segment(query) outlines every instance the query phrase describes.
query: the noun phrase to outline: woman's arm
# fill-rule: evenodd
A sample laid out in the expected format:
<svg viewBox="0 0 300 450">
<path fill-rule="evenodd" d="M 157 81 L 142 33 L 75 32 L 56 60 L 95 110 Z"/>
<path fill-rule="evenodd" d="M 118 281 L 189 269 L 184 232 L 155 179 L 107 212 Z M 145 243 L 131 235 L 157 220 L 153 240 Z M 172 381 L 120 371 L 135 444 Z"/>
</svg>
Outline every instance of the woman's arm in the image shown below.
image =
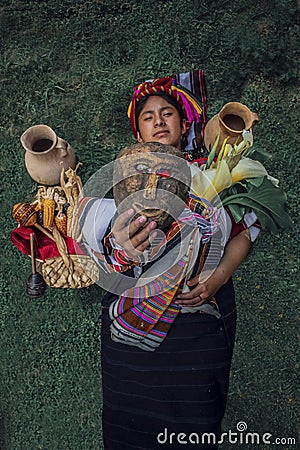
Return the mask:
<svg viewBox="0 0 300 450">
<path fill-rule="evenodd" d="M 209 300 L 229 279 L 246 258 L 250 250 L 252 244 L 250 238 L 250 234 L 249 229 L 245 229 L 230 240 L 226 246 L 224 254 L 219 264 L 209 278 L 205 281 L 199 283 L 199 275 L 188 281 L 187 285 L 191 288 L 190 292 L 178 295 L 176 299 L 175 303 L 182 306 L 199 306 Z M 129 258 L 133 261 L 138 262 L 140 254 L 150 245 L 151 241 L 155 236 L 153 231 L 156 227 L 156 223 L 152 222 L 143 228 L 145 220 L 141 220 L 141 217 L 137 218 L 128 225 L 129 221 L 135 212 L 132 209 L 121 214 L 117 219 L 112 229 L 115 241 L 122 246 Z"/>
<path fill-rule="evenodd" d="M 187 285 L 192 289 L 190 292 L 178 295 L 175 303 L 181 306 L 199 306 L 209 300 L 229 279 L 246 258 L 250 250 L 251 246 L 250 234 L 248 229 L 246 229 L 230 240 L 226 246 L 224 254 L 219 264 L 210 277 L 205 281 L 199 283 L 199 275 L 187 282 Z"/>
</svg>

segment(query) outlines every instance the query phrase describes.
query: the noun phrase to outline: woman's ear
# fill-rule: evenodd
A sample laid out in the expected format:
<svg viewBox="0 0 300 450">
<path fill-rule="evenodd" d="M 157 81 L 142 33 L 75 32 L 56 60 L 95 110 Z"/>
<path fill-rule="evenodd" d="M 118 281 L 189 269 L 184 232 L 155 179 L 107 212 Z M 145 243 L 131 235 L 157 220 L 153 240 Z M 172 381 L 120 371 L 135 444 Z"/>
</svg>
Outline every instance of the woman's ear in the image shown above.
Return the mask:
<svg viewBox="0 0 300 450">
<path fill-rule="evenodd" d="M 185 119 L 182 120 L 181 130 L 181 134 L 184 135 L 186 133 L 187 129 L 187 124 Z"/>
<path fill-rule="evenodd" d="M 144 140 L 143 140 L 141 135 L 139 131 L 137 131 L 137 141 L 140 143 L 144 143 Z"/>
</svg>

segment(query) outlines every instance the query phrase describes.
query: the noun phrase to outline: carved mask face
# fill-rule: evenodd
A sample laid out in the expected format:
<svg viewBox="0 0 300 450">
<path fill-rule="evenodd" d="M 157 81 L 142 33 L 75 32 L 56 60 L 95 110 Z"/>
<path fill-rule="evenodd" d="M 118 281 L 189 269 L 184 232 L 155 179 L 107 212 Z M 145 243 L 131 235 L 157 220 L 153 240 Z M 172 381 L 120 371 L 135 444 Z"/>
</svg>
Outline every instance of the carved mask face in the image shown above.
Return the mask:
<svg viewBox="0 0 300 450">
<path fill-rule="evenodd" d="M 140 143 L 123 149 L 116 160 L 114 166 L 114 198 L 120 214 L 129 208 L 134 208 L 137 214 L 146 216 L 148 222 L 153 220 L 157 222 L 157 226 L 162 229 L 168 226 L 179 217 L 184 208 L 188 198 L 190 182 L 190 168 L 179 150 L 175 147 L 158 143 Z"/>
</svg>

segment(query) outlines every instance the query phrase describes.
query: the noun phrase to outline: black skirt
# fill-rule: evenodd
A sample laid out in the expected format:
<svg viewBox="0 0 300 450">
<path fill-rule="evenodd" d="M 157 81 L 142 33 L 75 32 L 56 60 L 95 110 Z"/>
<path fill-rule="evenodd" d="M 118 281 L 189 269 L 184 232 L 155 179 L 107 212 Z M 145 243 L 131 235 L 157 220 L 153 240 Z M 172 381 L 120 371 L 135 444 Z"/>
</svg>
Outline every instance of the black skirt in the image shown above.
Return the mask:
<svg viewBox="0 0 300 450">
<path fill-rule="evenodd" d="M 221 431 L 221 422 L 225 411 L 229 382 L 230 367 L 235 338 L 236 314 L 233 285 L 231 280 L 222 287 L 215 296 L 219 304 L 221 315 L 220 320 L 210 315 L 197 313 L 179 314 L 164 342 L 152 353 L 112 341 L 110 336 L 109 327 L 111 322 L 108 315 L 108 306 L 116 297 L 108 293 L 103 300 L 102 337 L 102 350 L 101 354 L 103 383 L 103 437 L 105 450 L 120 450 L 143 449 L 149 450 L 169 448 L 176 449 L 217 449 L 217 441 Z"/>
</svg>

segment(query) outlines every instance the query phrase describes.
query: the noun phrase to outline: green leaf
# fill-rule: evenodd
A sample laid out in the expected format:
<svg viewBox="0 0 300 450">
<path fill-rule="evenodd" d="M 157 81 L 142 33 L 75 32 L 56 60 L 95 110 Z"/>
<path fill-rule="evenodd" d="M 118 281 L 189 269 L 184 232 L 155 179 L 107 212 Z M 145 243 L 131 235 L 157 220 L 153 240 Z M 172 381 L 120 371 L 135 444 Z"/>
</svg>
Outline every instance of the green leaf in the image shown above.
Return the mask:
<svg viewBox="0 0 300 450">
<path fill-rule="evenodd" d="M 230 195 L 234 195 L 240 193 L 247 192 L 246 184 L 243 179 L 242 181 L 238 182 L 234 184 L 228 188 L 219 193 L 219 196 L 221 199 L 222 200 L 226 198 Z"/>
<path fill-rule="evenodd" d="M 261 186 L 263 182 L 265 177 L 263 176 L 261 177 L 250 178 L 246 179 L 246 182 L 258 188 L 259 187 Z"/>
<path fill-rule="evenodd" d="M 205 169 L 209 169 L 213 161 L 216 154 L 216 151 L 219 143 L 220 137 L 220 130 L 218 134 L 218 135 L 214 144 L 208 156 L 206 164 Z"/>
<path fill-rule="evenodd" d="M 229 204 L 228 207 L 236 223 L 237 223 L 241 222 L 244 216 L 248 211 L 249 213 L 249 208 L 244 206 L 242 206 L 239 204 Z"/>
<path fill-rule="evenodd" d="M 248 207 L 254 210 L 263 227 L 267 228 L 273 235 L 278 235 L 280 229 L 289 228 L 293 227 L 293 222 L 288 214 L 285 210 L 286 200 L 286 196 L 282 188 L 274 186 L 271 181 L 265 177 L 259 187 L 254 186 L 253 184 L 247 183 L 247 192 L 237 193 L 229 195 L 222 199 L 223 206 L 228 206 L 231 211 L 231 208 L 236 216 L 240 217 L 242 210 L 238 211 L 238 207 Z M 236 204 L 236 208 L 232 206 Z"/>
<path fill-rule="evenodd" d="M 268 152 L 261 148 L 257 147 L 252 147 L 246 152 L 245 156 L 246 156 L 252 159 L 260 161 L 262 163 L 266 162 L 272 158 L 272 154 Z"/>
</svg>

